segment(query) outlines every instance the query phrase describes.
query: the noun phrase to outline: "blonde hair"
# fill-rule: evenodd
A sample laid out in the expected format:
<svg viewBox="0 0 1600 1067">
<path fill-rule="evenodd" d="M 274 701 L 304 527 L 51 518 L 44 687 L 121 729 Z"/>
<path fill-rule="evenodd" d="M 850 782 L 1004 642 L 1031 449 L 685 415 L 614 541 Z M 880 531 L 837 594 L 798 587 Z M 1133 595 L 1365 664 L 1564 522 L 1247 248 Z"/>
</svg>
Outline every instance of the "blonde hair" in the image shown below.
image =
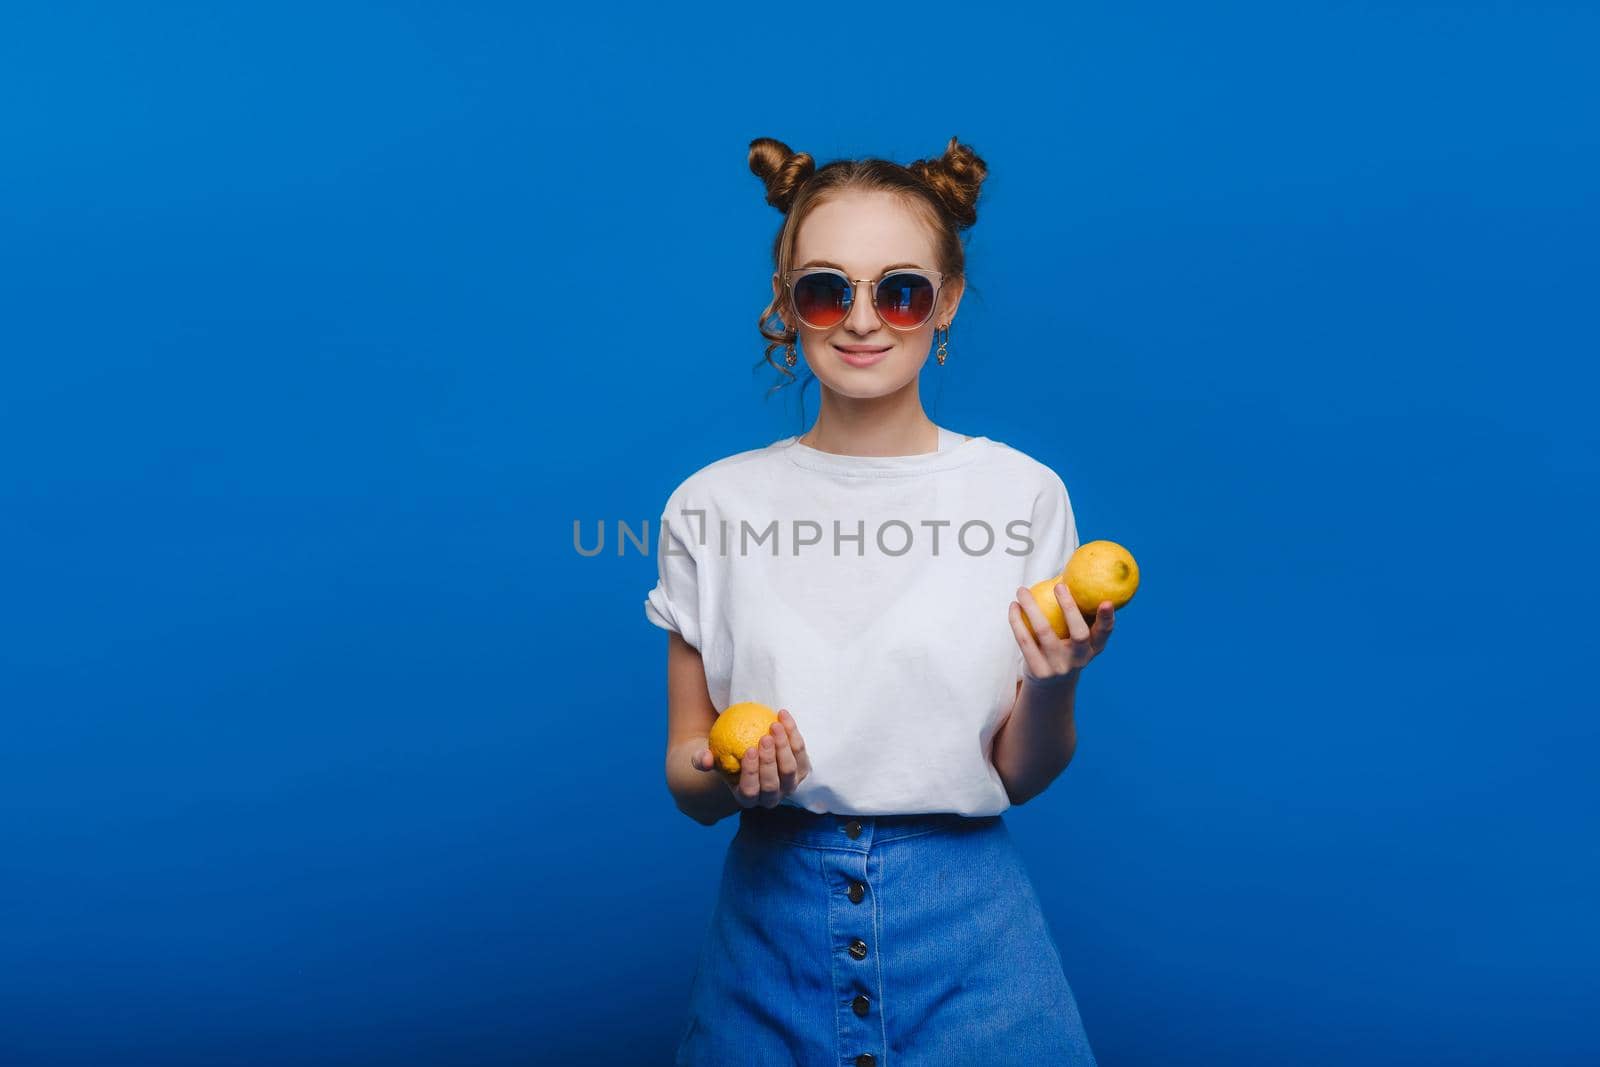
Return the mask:
<svg viewBox="0 0 1600 1067">
<path fill-rule="evenodd" d="M 781 278 L 790 269 L 797 230 L 811 210 L 831 197 L 846 191 L 885 191 L 900 197 L 920 212 L 934 234 L 937 268 L 948 278 L 965 278 L 965 255 L 959 232 L 976 224 L 976 202 L 988 168 L 983 160 L 953 136 L 940 157 L 903 165 L 878 158 L 838 159 L 818 168 L 809 153 L 796 152 L 779 140 L 763 137 L 749 143 L 749 168 L 765 185 L 767 203 L 786 215 L 773 242 L 773 262 Z M 798 337 L 785 292 L 768 303 L 758 319 L 758 331 L 768 341 L 763 360 L 793 381 L 795 372 L 773 359 L 774 350 L 794 344 Z"/>
</svg>

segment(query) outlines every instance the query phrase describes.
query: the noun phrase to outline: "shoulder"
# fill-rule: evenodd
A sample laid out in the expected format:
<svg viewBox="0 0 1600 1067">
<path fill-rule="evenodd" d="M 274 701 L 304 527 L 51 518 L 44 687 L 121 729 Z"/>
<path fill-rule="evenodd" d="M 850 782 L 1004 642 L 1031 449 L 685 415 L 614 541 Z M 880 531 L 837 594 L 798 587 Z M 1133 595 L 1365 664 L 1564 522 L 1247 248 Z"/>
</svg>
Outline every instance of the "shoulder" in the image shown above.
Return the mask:
<svg viewBox="0 0 1600 1067">
<path fill-rule="evenodd" d="M 1007 479 L 1008 483 L 1037 500 L 1043 497 L 1068 496 L 1064 480 L 1055 468 L 1043 461 L 1002 441 L 991 439 L 986 460 L 992 472 Z"/>
<path fill-rule="evenodd" d="M 771 464 L 780 459 L 779 449 L 785 438 L 765 446 L 744 450 L 712 461 L 698 468 L 678 482 L 668 495 L 667 509 L 706 506 L 737 492 L 742 485 L 765 483 L 770 478 Z"/>
</svg>

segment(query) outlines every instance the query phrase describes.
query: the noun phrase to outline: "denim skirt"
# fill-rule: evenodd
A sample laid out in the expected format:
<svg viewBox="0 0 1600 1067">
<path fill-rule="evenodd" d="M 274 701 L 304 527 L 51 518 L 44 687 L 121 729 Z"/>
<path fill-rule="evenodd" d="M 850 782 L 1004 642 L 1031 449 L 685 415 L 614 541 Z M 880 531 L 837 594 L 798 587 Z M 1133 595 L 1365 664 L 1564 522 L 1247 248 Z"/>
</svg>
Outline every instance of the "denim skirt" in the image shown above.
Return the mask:
<svg viewBox="0 0 1600 1067">
<path fill-rule="evenodd" d="M 975 1065 L 1091 1065 L 1095 1062 L 1058 949 L 1020 855 L 1001 815 L 971 817 L 948 813 L 860 816 L 815 813 L 792 805 L 743 809 L 725 858 L 716 901 L 690 988 L 689 1013 L 673 1062 L 696 1067 L 971 1067 Z"/>
</svg>

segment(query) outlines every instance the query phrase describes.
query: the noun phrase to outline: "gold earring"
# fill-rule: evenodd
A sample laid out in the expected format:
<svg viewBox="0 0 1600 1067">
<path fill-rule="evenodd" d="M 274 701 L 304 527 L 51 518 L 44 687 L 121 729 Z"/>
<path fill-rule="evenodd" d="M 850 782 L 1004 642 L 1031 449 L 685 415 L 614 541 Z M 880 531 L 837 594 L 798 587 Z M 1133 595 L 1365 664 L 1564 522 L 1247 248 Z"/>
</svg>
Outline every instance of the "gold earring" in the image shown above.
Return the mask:
<svg viewBox="0 0 1600 1067">
<path fill-rule="evenodd" d="M 785 346 L 786 351 L 785 362 L 788 367 L 794 367 L 797 361 L 797 356 L 792 342 Z"/>
<path fill-rule="evenodd" d="M 949 325 L 948 323 L 938 328 L 943 335 L 939 342 L 936 354 L 937 361 L 942 367 L 945 363 L 948 355 L 948 347 Z"/>
</svg>

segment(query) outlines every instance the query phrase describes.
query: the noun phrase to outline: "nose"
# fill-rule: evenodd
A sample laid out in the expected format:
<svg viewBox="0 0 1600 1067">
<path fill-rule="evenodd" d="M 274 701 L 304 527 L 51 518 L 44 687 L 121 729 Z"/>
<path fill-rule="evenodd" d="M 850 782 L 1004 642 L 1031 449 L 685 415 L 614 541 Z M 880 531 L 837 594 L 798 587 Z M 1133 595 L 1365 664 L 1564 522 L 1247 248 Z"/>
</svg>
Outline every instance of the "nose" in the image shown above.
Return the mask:
<svg viewBox="0 0 1600 1067">
<path fill-rule="evenodd" d="M 866 335 L 875 331 L 879 325 L 879 318 L 875 308 L 871 285 L 868 280 L 855 280 L 851 310 L 844 325 L 850 332 L 860 335 Z"/>
</svg>

